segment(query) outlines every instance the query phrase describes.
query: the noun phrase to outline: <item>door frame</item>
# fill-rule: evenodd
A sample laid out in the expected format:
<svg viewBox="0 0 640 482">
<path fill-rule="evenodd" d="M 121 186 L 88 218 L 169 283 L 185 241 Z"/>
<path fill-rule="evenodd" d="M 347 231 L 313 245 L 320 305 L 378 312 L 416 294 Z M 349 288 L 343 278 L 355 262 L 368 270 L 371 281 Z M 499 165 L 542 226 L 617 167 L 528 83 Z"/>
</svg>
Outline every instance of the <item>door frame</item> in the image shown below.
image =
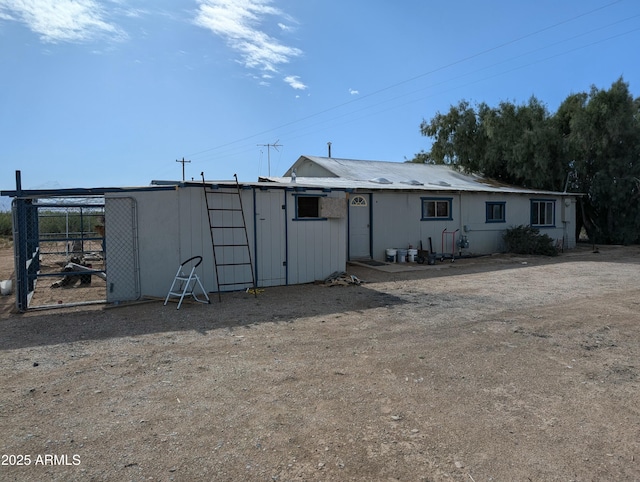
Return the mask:
<svg viewBox="0 0 640 482">
<path fill-rule="evenodd" d="M 361 197 L 365 199 L 368 212 L 368 253 L 367 258 L 372 259 L 373 246 L 372 233 L 373 222 L 372 211 L 372 201 L 373 193 L 350 193 L 348 199 L 348 203 L 347 244 L 347 259 L 350 260 L 358 258 L 362 258 L 362 256 L 352 257 L 351 249 L 352 245 L 351 235 L 352 221 L 351 211 L 352 207 L 352 203 L 357 197 Z M 361 207 L 356 208 L 360 209 Z"/>
<path fill-rule="evenodd" d="M 281 286 L 272 284 L 264 285 L 260 282 L 269 281 L 275 279 L 279 279 L 283 280 L 285 285 L 288 285 L 288 227 L 287 220 L 286 191 L 283 189 L 277 189 L 263 188 L 257 189 L 253 188 L 254 240 L 253 239 L 254 246 L 253 254 L 254 271 L 255 278 L 257 286 Z M 258 238 L 264 234 L 260 231 L 261 225 L 259 215 L 258 198 L 261 193 L 268 193 L 275 196 L 282 196 L 280 204 L 275 208 L 271 205 L 272 213 L 277 210 L 280 223 L 284 231 L 278 231 L 278 235 L 272 236 L 271 241 L 280 241 L 280 243 L 275 243 L 279 248 L 278 253 L 271 254 L 282 254 L 285 258 L 279 261 L 282 263 L 281 270 L 282 275 L 277 278 L 261 279 L 262 274 L 260 269 L 264 267 L 260 251 L 258 248 Z M 269 195 L 269 201 L 273 202 L 273 197 Z M 281 248 L 283 252 L 279 252 Z"/>
</svg>

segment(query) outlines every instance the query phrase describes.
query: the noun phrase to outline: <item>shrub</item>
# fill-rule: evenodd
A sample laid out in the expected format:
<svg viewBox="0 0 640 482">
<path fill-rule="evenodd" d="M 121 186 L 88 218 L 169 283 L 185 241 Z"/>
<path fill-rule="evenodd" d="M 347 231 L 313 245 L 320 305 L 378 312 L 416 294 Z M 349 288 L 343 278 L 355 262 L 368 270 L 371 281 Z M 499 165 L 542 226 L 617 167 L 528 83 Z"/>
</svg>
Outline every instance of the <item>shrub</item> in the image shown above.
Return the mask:
<svg viewBox="0 0 640 482">
<path fill-rule="evenodd" d="M 0 212 L 0 236 L 12 236 L 12 216 L 11 212 Z"/>
<path fill-rule="evenodd" d="M 556 256 L 558 252 L 553 239 L 546 234 L 540 234 L 538 229 L 528 226 L 521 225 L 507 229 L 503 236 L 505 243 L 508 252 L 519 254 L 528 254 L 552 256 Z"/>
</svg>

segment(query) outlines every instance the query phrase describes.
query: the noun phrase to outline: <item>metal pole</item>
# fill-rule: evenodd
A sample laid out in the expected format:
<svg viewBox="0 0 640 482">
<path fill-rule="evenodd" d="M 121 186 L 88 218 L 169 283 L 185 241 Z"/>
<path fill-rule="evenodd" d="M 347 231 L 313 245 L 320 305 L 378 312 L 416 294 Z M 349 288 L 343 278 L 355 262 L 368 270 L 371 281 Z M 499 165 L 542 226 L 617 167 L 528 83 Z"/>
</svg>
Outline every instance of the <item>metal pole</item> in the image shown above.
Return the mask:
<svg viewBox="0 0 640 482">
<path fill-rule="evenodd" d="M 22 197 L 21 175 L 21 171 L 16 170 L 16 188 L 17 196 L 15 201 L 16 215 L 16 223 L 17 239 L 15 240 L 14 249 L 17 261 L 16 271 L 16 306 L 19 311 L 23 312 L 27 310 L 28 287 L 26 259 L 27 255 L 26 210 L 25 201 Z"/>
<path fill-rule="evenodd" d="M 278 150 L 277 148 L 283 146 L 280 144 L 278 144 L 279 140 L 278 140 L 273 144 L 258 144 L 259 147 L 267 147 L 268 151 L 268 176 L 272 175 L 271 174 L 270 171 L 270 148 L 273 147 L 277 152 Z"/>
<path fill-rule="evenodd" d="M 68 259 L 69 255 L 69 208 L 66 208 L 65 211 L 66 227 L 66 231 L 65 236 L 67 240 L 65 244 L 65 255 Z"/>
<path fill-rule="evenodd" d="M 185 179 L 185 164 L 187 163 L 191 163 L 191 161 L 189 160 L 185 160 L 183 156 L 182 160 L 177 160 L 175 161 L 182 164 L 182 180 L 184 183 Z"/>
</svg>

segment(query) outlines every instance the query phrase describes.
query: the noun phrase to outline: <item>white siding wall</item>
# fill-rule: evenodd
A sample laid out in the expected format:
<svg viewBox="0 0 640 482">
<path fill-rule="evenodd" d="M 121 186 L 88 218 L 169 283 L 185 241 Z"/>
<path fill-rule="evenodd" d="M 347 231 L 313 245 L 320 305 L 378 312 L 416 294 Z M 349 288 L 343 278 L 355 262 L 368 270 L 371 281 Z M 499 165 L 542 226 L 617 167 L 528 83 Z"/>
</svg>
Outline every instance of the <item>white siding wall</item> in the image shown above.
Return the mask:
<svg viewBox="0 0 640 482">
<path fill-rule="evenodd" d="M 495 193 L 491 194 L 469 193 L 471 194 L 463 194 L 463 208 L 462 225 L 470 243 L 469 251 L 483 254 L 503 251 L 505 247 L 502 237 L 506 229 L 521 225 L 531 225 L 531 199 L 555 200 L 554 227 L 542 227 L 538 228 L 541 234 L 546 234 L 559 243 L 564 243 L 565 247 L 570 249 L 575 247 L 575 198 L 559 196 L 511 194 L 507 195 Z M 505 202 L 505 211 L 506 219 L 504 223 L 486 223 L 486 202 Z"/>
<path fill-rule="evenodd" d="M 421 209 L 420 194 L 397 192 L 374 192 L 371 197 L 373 249 L 373 259 L 384 260 L 386 248 L 395 248 L 406 249 L 410 244 L 417 248 L 421 239 L 426 243 L 423 231 L 424 227 L 421 222 Z"/>
<path fill-rule="evenodd" d="M 203 188 L 195 186 L 187 186 L 171 191 L 151 191 L 131 193 L 136 198 L 138 207 L 138 230 L 141 291 L 143 295 L 165 297 L 180 263 L 194 256 L 203 256 L 203 262 L 196 271 L 207 291 L 217 291 L 209 226 Z M 243 190 L 242 194 L 250 246 L 253 254 L 253 190 Z M 233 235 L 226 233 L 221 243 L 231 243 L 235 240 L 244 243 L 244 233 L 240 229 Z M 212 195 L 215 205 L 227 205 L 233 196 L 220 196 Z M 239 270 L 243 267 L 221 268 L 220 276 L 230 276 L 229 270 Z M 240 256 L 232 250 L 226 254 L 228 260 L 218 259 L 219 262 L 226 262 Z M 247 273 L 242 273 L 243 280 L 247 278 Z"/>
<path fill-rule="evenodd" d="M 374 259 L 384 260 L 386 248 L 418 248 L 422 240 L 424 250 L 429 248 L 428 240 L 431 236 L 434 252 L 450 254 L 452 237 L 448 234 L 442 247 L 442 232 L 458 230 L 456 240 L 462 235 L 467 235 L 470 247 L 463 252 L 471 254 L 487 254 L 503 250 L 502 234 L 507 227 L 530 224 L 531 198 L 556 199 L 555 227 L 540 229 L 554 239 L 565 239 L 565 247 L 575 248 L 575 197 L 566 197 L 462 193 L 433 193 L 378 191 L 371 194 L 373 254 Z M 323 279 L 333 272 L 346 270 L 347 246 L 347 220 L 345 203 L 345 216 L 323 220 L 295 220 L 295 191 L 272 189 L 263 193 L 257 188 L 241 190 L 252 259 L 258 266 L 259 283 L 264 286 L 305 283 Z M 188 186 L 169 191 L 140 191 L 126 194 L 136 200 L 141 294 L 165 297 L 180 262 L 194 256 L 203 256 L 203 261 L 198 273 L 207 291 L 217 291 L 208 221 L 203 189 L 197 186 Z M 422 197 L 451 198 L 452 220 L 422 221 Z M 506 201 L 506 223 L 486 223 L 486 201 Z M 304 193 L 345 199 L 346 195 L 343 191 L 328 192 L 308 189 Z M 234 240 L 244 243 L 244 233 L 240 230 L 226 241 Z M 286 270 L 278 271 L 282 261 L 286 261 Z M 260 244 L 256 261 L 255 240 Z M 254 194 L 257 211 L 254 215 Z"/>
<path fill-rule="evenodd" d="M 287 266 L 289 284 L 307 283 L 323 279 L 335 271 L 344 271 L 346 267 L 346 203 L 345 205 L 345 217 L 322 220 L 295 220 L 295 195 L 299 193 L 287 192 L 288 255 Z M 345 198 L 345 192 L 327 192 L 308 190 L 303 193 Z"/>
<path fill-rule="evenodd" d="M 255 189 L 256 221 L 256 254 L 254 261 L 257 267 L 258 286 L 265 287 L 282 285 L 286 284 L 286 268 L 285 264 L 286 258 L 286 221 L 283 206 L 285 202 L 285 191 L 281 189 Z"/>
<path fill-rule="evenodd" d="M 477 254 L 490 254 L 504 251 L 504 243 L 502 239 L 505 230 L 510 227 L 522 224 L 528 225 L 530 221 L 530 206 L 528 197 L 494 193 L 464 193 L 462 197 L 461 233 L 466 236 L 469 243 L 469 248 L 466 252 Z M 486 222 L 486 202 L 505 202 L 505 222 Z"/>
<path fill-rule="evenodd" d="M 263 286 L 305 283 L 323 279 L 333 272 L 346 270 L 346 217 L 315 221 L 295 221 L 295 201 L 293 193 L 275 189 L 263 192 L 259 189 L 255 189 L 257 212 L 254 216 L 254 188 L 241 190 L 252 262 L 259 265 L 258 282 Z M 196 186 L 188 186 L 169 191 L 144 191 L 130 193 L 138 205 L 138 241 L 140 268 L 140 287 L 142 295 L 165 297 L 180 263 L 193 256 L 203 256 L 203 261 L 197 272 L 207 291 L 217 291 L 209 226 L 203 188 Z M 243 280 L 247 279 L 246 267 L 219 267 L 221 283 L 236 276 Z M 243 244 L 245 240 L 242 230 L 225 233 L 222 242 Z M 226 260 L 218 258 L 218 263 L 240 261 L 242 248 L 232 248 L 225 251 Z M 231 207 L 231 199 L 238 200 L 235 196 L 211 194 L 215 206 Z M 345 192 L 325 193 L 319 190 L 317 194 L 344 198 Z M 276 269 L 285 261 L 287 265 L 281 270 Z M 260 244 L 256 260 L 256 241 Z M 235 214 L 226 212 L 221 215 L 227 217 Z M 223 286 L 223 291 L 235 288 Z M 286 201 L 286 211 L 281 208 Z M 286 232 L 289 240 L 285 245 Z"/>
<path fill-rule="evenodd" d="M 424 250 L 429 249 L 430 236 L 434 252 L 451 254 L 453 234 L 445 234 L 443 243 L 443 231 L 451 232 L 456 230 L 455 241 L 459 240 L 462 235 L 466 236 L 469 243 L 469 249 L 463 250 L 463 254 L 487 254 L 504 251 L 502 236 L 506 228 L 531 224 L 531 199 L 555 199 L 555 228 L 540 228 L 540 232 L 560 241 L 565 237 L 565 247 L 575 248 L 575 227 L 572 222 L 575 218 L 575 198 L 558 196 L 523 195 L 519 194 L 440 192 L 442 193 L 414 192 L 408 193 L 377 191 L 372 194 L 372 219 L 373 259 L 384 260 L 386 248 L 396 248 L 405 249 L 410 245 L 418 249 L 422 240 Z M 452 220 L 422 220 L 422 203 L 421 198 L 434 198 L 451 199 Z M 486 223 L 486 202 L 505 202 L 505 212 L 506 218 L 504 223 Z M 564 204 L 566 198 L 569 205 Z M 456 245 L 455 251 L 460 252 Z"/>
<path fill-rule="evenodd" d="M 142 295 L 161 296 L 166 296 L 180 261 L 180 238 L 179 233 L 180 227 L 179 196 L 177 191 L 151 191 L 131 193 L 131 197 L 135 197 L 137 205 L 138 243 L 138 252 L 140 268 L 140 286 Z"/>
<path fill-rule="evenodd" d="M 243 229 L 230 228 L 230 226 L 242 227 L 242 214 L 238 211 L 232 211 L 240 208 L 236 189 L 232 187 L 221 187 L 217 189 L 209 189 L 208 200 L 210 209 L 223 209 L 223 211 L 212 210 L 210 216 L 214 227 L 213 231 L 216 248 L 216 260 L 218 264 L 218 274 L 221 285 L 221 291 L 230 291 L 244 289 L 252 286 L 251 281 L 252 277 L 251 268 L 247 263 L 255 261 L 254 240 L 254 212 L 253 189 L 241 189 L 242 204 L 246 225 L 246 236 Z M 218 287 L 216 282 L 210 229 L 203 188 L 191 187 L 194 208 L 188 206 L 188 212 L 192 212 L 193 220 L 184 230 L 186 238 L 185 243 L 189 241 L 189 237 L 197 240 L 200 236 L 202 240 L 197 246 L 202 246 L 202 250 L 205 255 L 206 282 L 205 286 L 211 286 L 210 291 L 217 291 Z M 201 217 L 194 206 L 200 206 L 202 210 Z M 251 258 L 247 253 L 247 236 L 251 254 Z M 240 282 L 244 284 L 232 285 L 227 284 Z M 222 266 L 225 264 L 237 264 L 234 266 Z M 234 247 L 228 245 L 239 245 Z"/>
</svg>

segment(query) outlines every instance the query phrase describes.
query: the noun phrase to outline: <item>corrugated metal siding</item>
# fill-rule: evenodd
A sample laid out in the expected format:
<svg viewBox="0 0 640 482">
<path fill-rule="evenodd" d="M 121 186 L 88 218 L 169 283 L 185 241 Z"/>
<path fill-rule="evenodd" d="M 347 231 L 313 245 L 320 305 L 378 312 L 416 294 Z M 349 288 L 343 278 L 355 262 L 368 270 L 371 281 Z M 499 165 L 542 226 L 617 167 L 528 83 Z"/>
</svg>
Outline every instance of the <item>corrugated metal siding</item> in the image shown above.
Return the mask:
<svg viewBox="0 0 640 482">
<path fill-rule="evenodd" d="M 410 163 L 343 159 L 312 156 L 301 156 L 285 174 L 285 177 L 268 177 L 269 180 L 284 184 L 290 183 L 292 171 L 296 170 L 297 175 L 296 184 L 314 187 L 379 190 L 426 191 L 440 191 L 491 192 L 533 194 L 548 194 L 561 195 L 566 193 L 552 192 L 507 185 L 475 174 L 466 174 L 445 165 L 431 165 Z M 391 183 L 383 184 L 372 181 L 379 178 L 387 179 Z"/>
</svg>

